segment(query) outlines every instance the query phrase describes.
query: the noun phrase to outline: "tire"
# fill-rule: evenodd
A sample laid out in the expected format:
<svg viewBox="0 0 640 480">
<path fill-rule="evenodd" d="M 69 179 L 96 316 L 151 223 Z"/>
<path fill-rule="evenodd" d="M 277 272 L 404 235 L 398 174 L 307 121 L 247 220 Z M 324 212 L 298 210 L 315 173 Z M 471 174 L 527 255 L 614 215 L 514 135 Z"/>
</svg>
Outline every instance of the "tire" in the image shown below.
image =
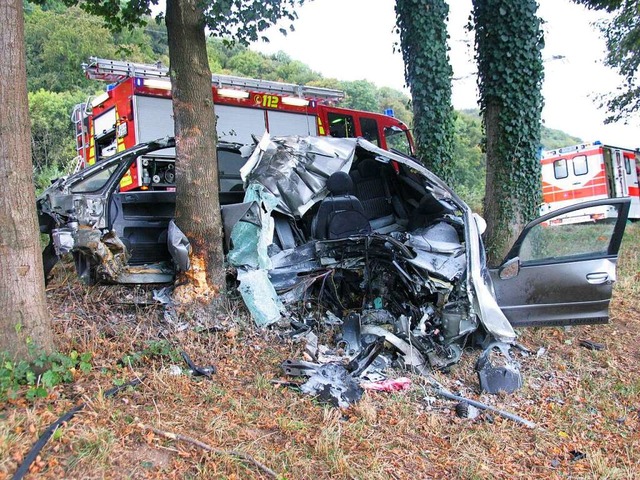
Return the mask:
<svg viewBox="0 0 640 480">
<path fill-rule="evenodd" d="M 44 249 L 42 253 L 43 267 L 45 285 L 47 285 L 51 271 L 58 262 L 59 258 L 56 254 L 52 239 L 50 236 L 50 241 L 48 245 Z"/>
</svg>

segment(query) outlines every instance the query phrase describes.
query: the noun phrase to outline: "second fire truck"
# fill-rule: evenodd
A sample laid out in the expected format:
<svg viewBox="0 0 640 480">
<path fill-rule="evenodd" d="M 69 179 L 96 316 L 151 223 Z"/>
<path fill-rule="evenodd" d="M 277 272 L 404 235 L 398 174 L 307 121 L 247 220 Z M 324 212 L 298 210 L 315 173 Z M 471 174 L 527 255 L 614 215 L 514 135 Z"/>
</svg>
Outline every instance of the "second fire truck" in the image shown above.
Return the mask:
<svg viewBox="0 0 640 480">
<path fill-rule="evenodd" d="M 631 204 L 629 214 L 630 219 L 640 219 L 640 191 L 639 184 L 640 152 L 594 142 L 556 149 L 543 152 L 541 160 L 542 166 L 543 201 L 542 214 L 576 203 L 605 198 L 631 197 Z M 566 222 L 594 221 L 607 218 L 612 213 L 603 207 L 590 213 L 590 218 L 566 218 Z"/>
</svg>

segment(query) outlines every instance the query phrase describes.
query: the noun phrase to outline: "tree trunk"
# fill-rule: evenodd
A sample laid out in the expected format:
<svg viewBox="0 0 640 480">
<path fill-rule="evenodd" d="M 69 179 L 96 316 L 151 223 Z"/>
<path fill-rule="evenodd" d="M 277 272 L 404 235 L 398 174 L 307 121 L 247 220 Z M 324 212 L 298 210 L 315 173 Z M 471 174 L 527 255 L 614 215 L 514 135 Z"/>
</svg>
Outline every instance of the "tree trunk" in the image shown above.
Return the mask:
<svg viewBox="0 0 640 480">
<path fill-rule="evenodd" d="M 211 74 L 207 59 L 204 18 L 200 3 L 195 0 L 167 0 L 166 23 L 168 33 L 176 143 L 176 223 L 189 239 L 192 247 L 190 271 L 186 274 L 195 295 L 215 295 L 223 288 L 225 279 L 223 270 L 222 225 L 219 203 L 219 191 L 216 147 L 217 143 L 211 84 Z M 177 298 L 184 301 L 190 298 Z"/>
<path fill-rule="evenodd" d="M 488 99 L 484 116 L 484 121 L 486 140 L 486 191 L 483 207 L 483 216 L 487 223 L 487 228 L 484 237 L 487 248 L 487 256 L 489 265 L 496 266 L 500 264 L 519 235 L 526 222 L 521 210 L 515 209 L 511 212 L 508 220 L 504 218 L 504 209 L 501 204 L 507 197 L 509 202 L 515 204 L 519 201 L 516 196 L 504 191 L 509 186 L 501 185 L 501 179 L 509 176 L 512 159 L 503 159 L 500 154 L 499 147 L 499 141 L 503 134 L 500 118 L 501 105 L 499 99 Z"/>
<path fill-rule="evenodd" d="M 541 91 L 543 68 L 541 53 L 544 43 L 537 11 L 537 0 L 473 0 L 473 12 L 479 80 L 480 104 L 483 115 L 486 140 L 486 191 L 483 213 L 487 222 L 485 240 L 489 266 L 498 266 L 527 222 L 536 216 L 541 194 L 539 149 L 541 114 L 543 101 Z"/>
<path fill-rule="evenodd" d="M 396 15 L 405 66 L 405 79 L 410 88 L 414 113 L 413 128 L 419 161 L 446 182 L 451 182 L 455 177 L 452 160 L 453 154 L 454 120 L 451 98 L 451 80 L 453 72 L 449 60 L 447 46 L 448 39 L 446 22 L 449 10 L 448 4 L 443 0 L 396 0 Z"/>
<path fill-rule="evenodd" d="M 4 19 L 0 34 L 0 180 L 2 184 L 0 191 L 0 302 L 0 352 L 6 351 L 15 359 L 26 359 L 31 358 L 29 344 L 47 352 L 53 351 L 53 338 L 44 290 L 44 279 L 36 213 L 31 158 L 30 128 L 26 76 L 23 6 L 22 0 L 3 0 L 0 4 L 0 18 Z"/>
</svg>

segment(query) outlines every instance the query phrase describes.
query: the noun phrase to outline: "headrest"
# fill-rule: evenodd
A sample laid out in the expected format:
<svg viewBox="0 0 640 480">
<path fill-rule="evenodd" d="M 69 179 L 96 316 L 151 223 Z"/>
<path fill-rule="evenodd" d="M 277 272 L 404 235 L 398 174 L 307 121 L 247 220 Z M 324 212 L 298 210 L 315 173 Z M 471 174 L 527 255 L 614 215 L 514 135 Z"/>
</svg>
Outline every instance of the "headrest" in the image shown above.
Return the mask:
<svg viewBox="0 0 640 480">
<path fill-rule="evenodd" d="M 381 164 L 377 161 L 372 159 L 364 159 L 359 163 L 357 167 L 358 171 L 363 178 L 372 177 L 376 177 L 380 175 L 380 168 Z"/>
<path fill-rule="evenodd" d="M 327 188 L 332 195 L 344 195 L 348 194 L 352 191 L 353 187 L 353 183 L 351 177 L 347 173 L 342 171 L 339 171 L 332 174 L 328 179 L 326 185 Z"/>
</svg>

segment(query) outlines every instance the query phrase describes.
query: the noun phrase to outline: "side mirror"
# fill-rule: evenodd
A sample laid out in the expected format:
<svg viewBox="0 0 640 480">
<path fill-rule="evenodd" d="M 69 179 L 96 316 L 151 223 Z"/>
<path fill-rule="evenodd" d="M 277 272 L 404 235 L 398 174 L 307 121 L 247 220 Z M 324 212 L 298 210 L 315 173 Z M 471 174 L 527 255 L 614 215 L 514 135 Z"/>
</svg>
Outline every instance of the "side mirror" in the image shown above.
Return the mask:
<svg viewBox="0 0 640 480">
<path fill-rule="evenodd" d="M 483 217 L 479 215 L 480 214 L 474 212 L 473 214 L 473 218 L 474 218 L 480 235 L 481 235 L 486 231 L 487 225 L 487 224 Z"/>
<path fill-rule="evenodd" d="M 501 265 L 498 271 L 499 278 L 503 280 L 507 280 L 515 277 L 519 274 L 520 266 L 520 261 L 519 257 L 515 257 L 510 259 Z"/>
</svg>

